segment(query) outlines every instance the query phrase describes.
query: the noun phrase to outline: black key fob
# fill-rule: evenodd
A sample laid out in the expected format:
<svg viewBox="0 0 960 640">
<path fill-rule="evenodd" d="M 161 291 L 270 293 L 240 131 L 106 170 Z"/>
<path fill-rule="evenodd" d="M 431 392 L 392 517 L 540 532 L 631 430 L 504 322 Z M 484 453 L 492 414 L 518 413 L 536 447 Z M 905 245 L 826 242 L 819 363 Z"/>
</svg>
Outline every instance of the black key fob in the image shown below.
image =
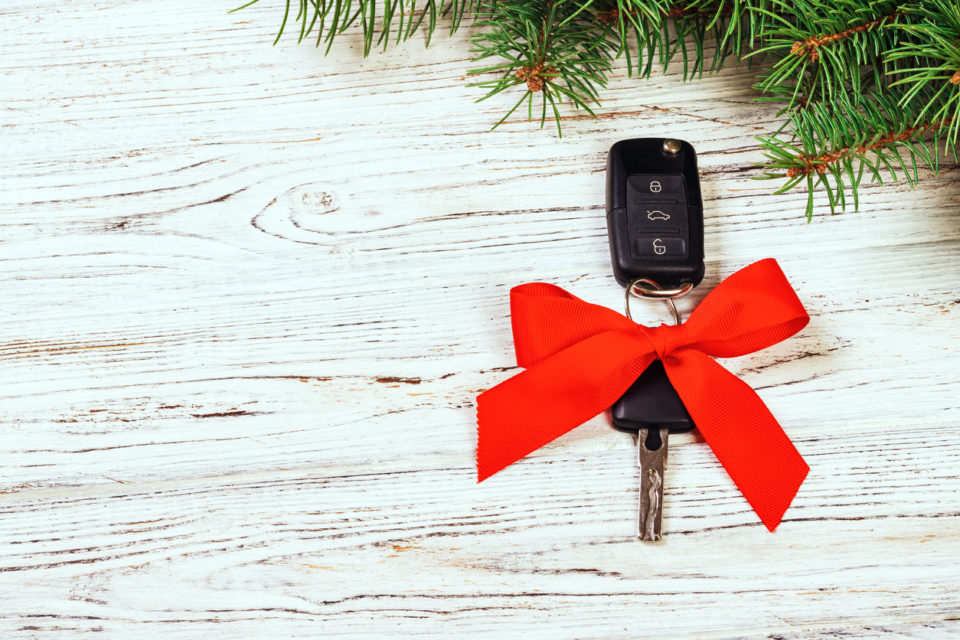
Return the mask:
<svg viewBox="0 0 960 640">
<path fill-rule="evenodd" d="M 609 153 L 607 169 L 606 202 L 609 240 L 615 277 L 622 286 L 627 286 L 636 278 L 650 278 L 663 288 L 675 288 L 685 283 L 699 284 L 704 274 L 703 249 L 703 210 L 695 152 L 691 144 L 680 140 L 656 138 L 622 140 L 613 145 Z"/>
<path fill-rule="evenodd" d="M 607 222 L 614 274 L 621 285 L 628 286 L 637 278 L 648 278 L 663 288 L 672 289 L 686 283 L 698 285 L 704 276 L 703 247 L 703 210 L 695 152 L 689 143 L 673 139 L 645 138 L 626 140 L 614 144 L 609 153 L 607 172 Z M 636 433 L 643 429 L 666 428 L 673 433 L 691 431 L 695 425 L 670 382 L 661 361 L 654 361 L 611 408 L 613 426 L 622 431 Z"/>
</svg>

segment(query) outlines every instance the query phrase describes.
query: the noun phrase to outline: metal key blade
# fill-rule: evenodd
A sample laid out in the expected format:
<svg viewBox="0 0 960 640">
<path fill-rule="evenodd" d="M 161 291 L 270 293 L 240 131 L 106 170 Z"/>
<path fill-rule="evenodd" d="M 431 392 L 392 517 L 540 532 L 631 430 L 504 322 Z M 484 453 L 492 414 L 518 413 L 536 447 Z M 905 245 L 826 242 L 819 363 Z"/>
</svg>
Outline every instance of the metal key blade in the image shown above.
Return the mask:
<svg viewBox="0 0 960 640">
<path fill-rule="evenodd" d="M 638 461 L 640 472 L 640 492 L 638 537 L 644 541 L 660 541 L 661 534 L 664 474 L 667 460 L 668 428 L 640 428 L 637 435 Z"/>
</svg>

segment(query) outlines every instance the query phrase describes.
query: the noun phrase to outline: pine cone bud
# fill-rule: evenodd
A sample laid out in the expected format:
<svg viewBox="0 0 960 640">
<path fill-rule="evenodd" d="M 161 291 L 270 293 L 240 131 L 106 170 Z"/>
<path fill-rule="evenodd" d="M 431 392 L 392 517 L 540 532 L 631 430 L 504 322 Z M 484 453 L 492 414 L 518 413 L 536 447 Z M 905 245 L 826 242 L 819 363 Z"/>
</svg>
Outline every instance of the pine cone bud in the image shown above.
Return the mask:
<svg viewBox="0 0 960 640">
<path fill-rule="evenodd" d="M 543 73 L 550 74 L 554 74 L 556 70 L 552 67 L 544 67 L 543 62 L 532 67 L 522 67 L 516 71 L 514 75 L 519 79 L 526 82 L 529 91 L 534 92 L 542 91 L 545 85 L 545 81 L 542 75 Z"/>
</svg>

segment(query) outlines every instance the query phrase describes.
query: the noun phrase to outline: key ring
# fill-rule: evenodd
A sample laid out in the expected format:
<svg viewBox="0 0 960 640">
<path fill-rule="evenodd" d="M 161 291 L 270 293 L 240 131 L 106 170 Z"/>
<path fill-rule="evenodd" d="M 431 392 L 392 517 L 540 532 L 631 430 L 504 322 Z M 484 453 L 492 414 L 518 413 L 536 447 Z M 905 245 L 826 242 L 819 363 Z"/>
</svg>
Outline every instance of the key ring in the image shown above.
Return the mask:
<svg viewBox="0 0 960 640">
<path fill-rule="evenodd" d="M 695 287 L 692 283 L 684 283 L 673 289 L 663 289 L 654 281 L 648 278 L 637 278 L 626 287 L 625 296 L 625 314 L 628 319 L 632 320 L 630 305 L 631 294 L 636 297 L 643 298 L 650 298 L 664 300 L 672 311 L 676 324 L 680 325 L 680 316 L 673 299 L 685 296 Z"/>
</svg>

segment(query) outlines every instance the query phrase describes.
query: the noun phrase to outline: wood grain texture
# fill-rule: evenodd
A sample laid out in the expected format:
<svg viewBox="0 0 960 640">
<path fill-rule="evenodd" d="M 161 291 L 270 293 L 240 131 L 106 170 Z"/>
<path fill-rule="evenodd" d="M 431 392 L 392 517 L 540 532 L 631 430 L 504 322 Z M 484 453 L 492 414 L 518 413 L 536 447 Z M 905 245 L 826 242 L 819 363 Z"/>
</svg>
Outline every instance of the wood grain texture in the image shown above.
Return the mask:
<svg viewBox="0 0 960 640">
<path fill-rule="evenodd" d="M 860 212 L 802 220 L 804 194 L 770 195 L 771 183 L 757 182 L 755 136 L 776 127 L 775 110 L 753 101 L 751 70 L 740 67 L 685 85 L 674 68 L 643 82 L 616 72 L 597 119 L 568 112 L 563 137 L 516 117 L 489 133 L 510 99 L 474 104 L 465 34 L 362 59 L 356 33 L 347 34 L 327 59 L 312 47 L 269 46 L 283 8 L 269 1 L 227 16 L 231 3 L 7 2 L 0 16 L 4 53 L 0 61 L 0 269 L 5 313 L 0 317 L 0 633 L 5 637 L 237 638 L 417 636 L 691 638 L 952 638 L 960 635 L 960 210 L 960 169 L 925 176 L 916 192 L 895 184 L 863 189 Z M 605 151 L 620 138 L 664 134 L 690 140 L 698 149 L 706 211 L 707 278 L 685 311 L 724 276 L 761 257 L 776 256 L 813 317 L 801 334 L 768 350 L 723 363 L 759 391 L 813 469 L 776 535 L 767 533 L 699 437 L 672 437 L 662 545 L 643 545 L 631 538 L 636 492 L 632 443 L 600 416 L 478 486 L 474 484 L 474 396 L 514 373 L 506 300 L 509 287 L 531 280 L 553 281 L 587 300 L 620 308 L 623 292 L 611 277 L 602 203 Z M 660 322 L 663 310 L 650 306 L 640 321 Z"/>
</svg>

